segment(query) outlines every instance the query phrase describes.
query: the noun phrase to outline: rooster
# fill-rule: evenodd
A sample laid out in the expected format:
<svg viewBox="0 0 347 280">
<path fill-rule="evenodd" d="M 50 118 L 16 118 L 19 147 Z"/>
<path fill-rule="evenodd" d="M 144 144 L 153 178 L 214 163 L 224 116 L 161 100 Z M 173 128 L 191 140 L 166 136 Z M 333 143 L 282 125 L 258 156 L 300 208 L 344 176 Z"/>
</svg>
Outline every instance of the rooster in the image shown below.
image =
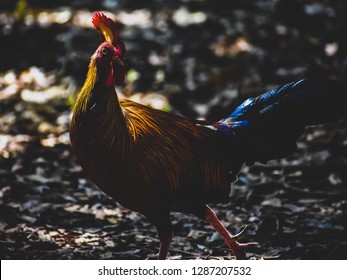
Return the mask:
<svg viewBox="0 0 347 280">
<path fill-rule="evenodd" d="M 72 108 L 73 116 L 71 122 L 70 135 L 73 152 L 86 173 L 99 188 L 123 206 L 146 216 L 156 227 L 160 240 L 159 259 L 166 259 L 173 235 L 170 212 L 176 210 L 193 214 L 205 220 L 221 235 L 237 259 L 245 259 L 245 248 L 255 245 L 251 243 L 241 243 L 237 241 L 238 235 L 231 235 L 207 204 L 227 201 L 231 185 L 243 164 L 250 164 L 287 156 L 296 150 L 296 141 L 302 134 L 306 126 L 336 121 L 346 116 L 346 103 L 347 97 L 345 85 L 338 81 L 313 79 L 297 81 L 267 92 L 255 98 L 249 98 L 224 119 L 216 122 L 195 121 L 187 118 L 147 107 L 131 101 L 118 98 L 115 87 L 123 84 L 126 72 L 124 43 L 120 40 L 117 23 L 101 13 L 94 13 L 92 21 L 103 41 L 91 57 L 86 80 Z"/>
</svg>

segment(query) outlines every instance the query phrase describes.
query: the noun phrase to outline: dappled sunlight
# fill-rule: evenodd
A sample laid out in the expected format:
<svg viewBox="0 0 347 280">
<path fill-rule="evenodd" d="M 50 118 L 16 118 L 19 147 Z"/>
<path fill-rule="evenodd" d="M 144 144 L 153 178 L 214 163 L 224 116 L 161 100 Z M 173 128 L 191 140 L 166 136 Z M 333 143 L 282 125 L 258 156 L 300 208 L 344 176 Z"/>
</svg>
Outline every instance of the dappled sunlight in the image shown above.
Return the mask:
<svg viewBox="0 0 347 280">
<path fill-rule="evenodd" d="M 9 158 L 13 156 L 16 156 L 18 153 L 23 151 L 27 146 L 28 142 L 30 142 L 31 138 L 29 135 L 21 135 L 19 134 L 14 136 L 12 135 L 6 135 L 0 134 L 0 156 L 4 157 L 5 158 Z"/>
<path fill-rule="evenodd" d="M 158 235 L 152 223 L 143 216 L 122 207 L 91 183 L 71 152 L 69 132 L 72 105 L 85 80 L 89 61 L 101 39 L 90 22 L 95 8 L 119 23 L 121 39 L 126 43 L 126 57 L 127 71 L 125 85 L 116 88 L 119 96 L 153 108 L 186 116 L 190 118 L 215 121 L 226 117 L 246 98 L 257 95 L 284 83 L 309 77 L 328 77 L 346 81 L 347 67 L 346 21 L 342 12 L 347 6 L 344 1 L 215 1 L 175 0 L 125 1 L 72 1 L 63 6 L 57 1 L 4 1 L 4 7 L 0 12 L 0 248 L 2 259 L 147 259 L 157 253 Z M 244 240 L 258 240 L 262 245 L 249 251 L 247 256 L 252 259 L 346 258 L 347 164 L 347 124 L 344 120 L 327 126 L 309 127 L 298 143 L 298 149 L 289 157 L 251 166 L 244 166 L 232 186 L 229 201 L 213 206 L 225 225 L 234 235 L 247 225 Z M 219 236 L 206 223 L 195 217 L 174 212 L 172 216 L 175 234 L 170 259 L 233 259 L 232 255 Z"/>
</svg>

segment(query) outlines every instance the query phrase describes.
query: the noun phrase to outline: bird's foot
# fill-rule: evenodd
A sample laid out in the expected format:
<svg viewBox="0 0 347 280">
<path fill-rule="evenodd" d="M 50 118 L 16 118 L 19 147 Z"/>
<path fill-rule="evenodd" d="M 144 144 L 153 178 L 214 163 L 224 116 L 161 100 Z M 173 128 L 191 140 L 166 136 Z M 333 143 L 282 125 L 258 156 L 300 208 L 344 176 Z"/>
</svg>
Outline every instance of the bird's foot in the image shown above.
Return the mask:
<svg viewBox="0 0 347 280">
<path fill-rule="evenodd" d="M 256 242 L 249 242 L 247 243 L 239 243 L 240 246 L 246 248 L 254 248 L 258 246 L 260 244 Z M 238 233 L 234 235 L 233 236 L 234 239 L 237 240 L 242 237 L 242 236 L 245 232 L 247 228 L 247 224 L 246 226 L 244 226 L 242 230 Z"/>
<path fill-rule="evenodd" d="M 211 208 L 207 205 L 205 205 L 206 212 L 205 217 L 205 219 L 223 238 L 228 246 L 232 251 L 237 259 L 246 259 L 245 248 L 248 248 L 256 246 L 258 244 L 253 242 L 249 243 L 240 243 L 237 241 L 242 235 L 245 231 L 247 227 L 244 227 L 239 233 L 234 236 L 229 233 L 229 232 L 218 218 Z"/>
<path fill-rule="evenodd" d="M 244 233 L 246 231 L 247 227 L 246 225 L 240 232 L 234 235 L 229 234 L 229 237 L 225 238 L 225 241 L 228 246 L 232 251 L 236 258 L 236 259 L 241 260 L 247 259 L 246 258 L 245 248 L 253 248 L 258 246 L 258 243 L 256 242 L 241 243 L 237 241 Z"/>
<path fill-rule="evenodd" d="M 228 245 L 237 260 L 245 260 L 246 258 L 246 256 L 245 249 L 249 248 L 253 248 L 257 246 L 259 244 L 255 242 L 244 243 L 240 243 L 234 239 L 232 241 L 228 240 L 225 240 L 227 245 Z"/>
<path fill-rule="evenodd" d="M 159 259 L 159 253 L 151 253 L 147 255 L 146 259 L 149 260 L 155 260 Z"/>
</svg>

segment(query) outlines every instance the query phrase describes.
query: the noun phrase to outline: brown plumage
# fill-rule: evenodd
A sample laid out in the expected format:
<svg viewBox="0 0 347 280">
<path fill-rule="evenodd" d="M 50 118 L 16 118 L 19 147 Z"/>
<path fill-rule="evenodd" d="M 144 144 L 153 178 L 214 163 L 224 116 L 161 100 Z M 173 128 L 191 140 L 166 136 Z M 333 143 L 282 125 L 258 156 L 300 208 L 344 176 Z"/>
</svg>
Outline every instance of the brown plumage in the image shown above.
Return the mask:
<svg viewBox="0 0 347 280">
<path fill-rule="evenodd" d="M 102 14 L 96 13 L 93 18 L 94 25 L 105 40 L 92 55 L 86 80 L 72 109 L 73 117 L 71 122 L 70 135 L 73 151 L 86 173 L 103 191 L 125 207 L 143 214 L 151 220 L 157 228 L 160 239 L 160 247 L 159 258 L 165 259 L 173 236 L 169 213 L 174 209 L 194 214 L 209 222 L 222 236 L 237 258 L 246 258 L 243 248 L 255 244 L 240 244 L 230 234 L 207 205 L 210 202 L 218 202 L 227 200 L 231 183 L 244 162 L 265 161 L 280 155 L 289 154 L 295 147 L 295 141 L 305 126 L 316 119 L 314 113 L 307 120 L 302 116 L 288 120 L 287 113 L 293 111 L 293 106 L 301 106 L 304 113 L 312 91 L 317 92 L 319 99 L 315 99 L 315 106 L 326 106 L 323 90 L 331 82 L 323 82 L 301 81 L 262 95 L 258 98 L 248 100 L 229 117 L 216 123 L 193 121 L 183 117 L 152 109 L 131 101 L 118 99 L 114 86 L 123 83 L 125 72 L 124 56 L 125 52 L 124 44 L 120 41 L 116 24 Z M 344 108 L 333 108 L 329 115 L 335 114 L 332 120 L 340 118 L 345 112 Z M 333 82 L 331 86 L 341 87 Z"/>
<path fill-rule="evenodd" d="M 214 130 L 205 127 L 183 117 L 152 109 L 128 100 L 119 100 L 113 86 L 108 88 L 103 82 L 106 78 L 99 75 L 108 72 L 98 68 L 96 61 L 103 48 L 108 48 L 112 52 L 112 46 L 108 43 L 103 43 L 92 57 L 86 81 L 74 105 L 70 133 L 72 146 L 77 158 L 88 175 L 101 189 L 125 207 L 141 213 L 148 217 L 156 226 L 163 240 L 171 233 L 171 226 L 169 213 L 174 208 L 182 210 L 204 217 L 206 202 L 214 202 L 228 199 L 230 176 L 230 167 L 227 163 L 227 158 L 220 147 L 224 141 L 216 135 Z"/>
</svg>

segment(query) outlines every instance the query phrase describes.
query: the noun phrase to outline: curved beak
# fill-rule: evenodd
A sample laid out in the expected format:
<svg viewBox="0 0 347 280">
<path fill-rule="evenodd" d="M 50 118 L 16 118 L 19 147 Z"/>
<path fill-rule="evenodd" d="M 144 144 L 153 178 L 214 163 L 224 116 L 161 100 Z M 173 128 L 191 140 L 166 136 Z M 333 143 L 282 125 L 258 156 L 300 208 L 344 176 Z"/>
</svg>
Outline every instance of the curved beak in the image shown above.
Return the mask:
<svg viewBox="0 0 347 280">
<path fill-rule="evenodd" d="M 114 61 L 119 65 L 123 67 L 126 67 L 125 57 L 120 58 L 122 57 L 117 57 Z"/>
</svg>

